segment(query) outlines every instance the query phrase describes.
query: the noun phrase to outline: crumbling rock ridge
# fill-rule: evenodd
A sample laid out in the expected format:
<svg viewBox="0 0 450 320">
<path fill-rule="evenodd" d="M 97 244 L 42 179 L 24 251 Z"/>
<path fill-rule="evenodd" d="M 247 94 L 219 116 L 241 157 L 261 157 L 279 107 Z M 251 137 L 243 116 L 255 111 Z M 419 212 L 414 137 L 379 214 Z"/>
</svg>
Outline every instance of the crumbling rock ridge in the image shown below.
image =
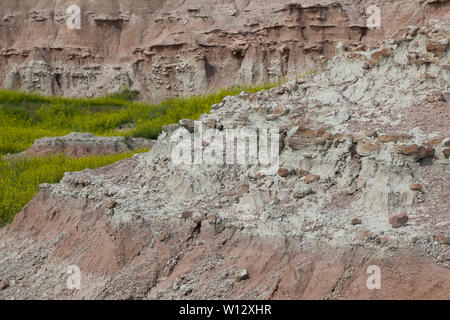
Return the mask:
<svg viewBox="0 0 450 320">
<path fill-rule="evenodd" d="M 317 75 L 289 82 L 278 88 L 226 98 L 200 119 L 204 126 L 222 131 L 233 128 L 277 128 L 281 133 L 280 168 L 276 175 L 262 175 L 259 165 L 175 165 L 171 154 L 177 144 L 172 135 L 192 126 L 188 120 L 166 127 L 151 151 L 100 169 L 66 174 L 59 184 L 41 186 L 41 191 L 16 217 L 12 224 L 0 230 L 0 298 L 182 299 L 350 299 L 450 299 L 450 244 L 449 231 L 450 187 L 450 126 L 449 47 L 450 15 L 440 20 L 410 28 L 396 38 L 373 50 L 352 50 L 339 43 L 336 56 Z M 82 273 L 80 290 L 67 288 L 67 267 L 77 265 Z M 380 269 L 380 288 L 371 287 L 367 270 Z"/>
<path fill-rule="evenodd" d="M 124 153 L 139 149 L 148 149 L 152 147 L 155 141 L 150 139 L 120 136 L 114 137 L 99 137 L 89 133 L 73 132 L 65 136 L 51 137 L 47 137 L 36 139 L 32 146 L 25 151 L 17 154 L 9 154 L 4 156 L 5 159 L 11 159 L 21 157 L 44 157 L 59 154 L 63 154 L 68 157 L 73 157 L 78 158 L 93 155 L 108 155 Z"/>
<path fill-rule="evenodd" d="M 154 142 L 155 141 L 143 138 L 137 138 L 131 137 L 127 138 L 123 137 L 98 137 L 89 133 L 78 133 L 74 132 L 62 137 L 48 137 L 37 139 L 31 147 L 25 151 L 26 155 L 34 157 L 39 157 L 62 153 L 69 157 L 81 157 L 89 155 L 108 155 L 122 153 L 138 149 L 151 148 Z"/>
<path fill-rule="evenodd" d="M 67 96 L 93 96 L 127 87 L 140 90 L 147 101 L 156 102 L 168 97 L 197 94 L 236 84 L 264 81 L 278 81 L 280 77 L 292 79 L 320 66 L 327 59 L 332 58 L 338 41 L 353 49 L 364 49 L 396 36 L 411 25 L 416 25 L 427 19 L 443 17 L 449 10 L 450 0 L 382 0 L 378 1 L 358 0 L 283 0 L 277 1 L 255 0 L 171 0 L 167 1 L 145 0 L 99 0 L 95 1 L 79 0 L 75 2 L 81 9 L 81 30 L 67 29 L 67 8 L 75 3 L 71 0 L 55 1 L 2 0 L 0 8 L 0 87 L 38 91 Z M 368 29 L 366 9 L 374 3 L 381 8 L 381 29 Z"/>
</svg>

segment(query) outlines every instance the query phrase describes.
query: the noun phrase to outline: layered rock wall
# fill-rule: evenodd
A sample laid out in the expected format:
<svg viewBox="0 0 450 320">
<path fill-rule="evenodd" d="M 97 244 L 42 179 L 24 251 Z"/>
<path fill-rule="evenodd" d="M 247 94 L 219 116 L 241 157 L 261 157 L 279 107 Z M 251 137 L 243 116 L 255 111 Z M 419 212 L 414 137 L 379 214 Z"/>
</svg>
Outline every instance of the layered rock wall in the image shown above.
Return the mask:
<svg viewBox="0 0 450 320">
<path fill-rule="evenodd" d="M 44 93 L 68 96 L 101 95 L 106 91 L 115 91 L 125 87 L 141 90 L 144 99 L 153 102 L 169 97 L 198 94 L 218 88 L 240 83 L 253 83 L 261 81 L 276 81 L 282 78 L 295 78 L 321 66 L 325 58 L 331 58 L 334 54 L 337 43 L 341 41 L 348 47 L 359 48 L 369 47 L 382 40 L 394 37 L 407 26 L 419 23 L 425 19 L 442 17 L 450 9 L 449 0 L 410 1 L 304 0 L 300 1 L 226 0 L 203 1 L 197 0 L 142 1 L 107 0 L 95 1 L 79 0 L 74 3 L 81 7 L 81 30 L 68 30 L 66 9 L 75 2 L 50 0 L 41 1 L 3 0 L 0 9 L 0 87 L 40 91 Z M 374 4 L 381 8 L 381 29 L 368 29 L 366 8 Z"/>
</svg>

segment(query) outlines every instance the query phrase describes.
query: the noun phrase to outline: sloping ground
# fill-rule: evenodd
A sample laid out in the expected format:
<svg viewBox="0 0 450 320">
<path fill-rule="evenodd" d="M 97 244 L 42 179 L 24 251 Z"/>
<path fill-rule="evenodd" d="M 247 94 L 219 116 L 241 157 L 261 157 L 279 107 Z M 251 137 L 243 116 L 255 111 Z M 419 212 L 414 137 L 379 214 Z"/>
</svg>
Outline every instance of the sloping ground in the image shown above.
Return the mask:
<svg viewBox="0 0 450 320">
<path fill-rule="evenodd" d="M 369 51 L 346 50 L 344 45 L 338 45 L 337 54 L 323 72 L 304 80 L 290 82 L 279 88 L 227 98 L 200 119 L 204 125 L 222 131 L 232 128 L 278 128 L 282 134 L 280 169 L 276 175 L 264 175 L 258 165 L 175 165 L 171 160 L 176 141 L 170 138 L 184 127 L 192 129 L 189 121 L 167 127 L 151 151 L 100 169 L 67 174 L 58 185 L 41 185 L 41 192 L 27 205 L 10 226 L 0 230 L 0 278 L 10 284 L 0 291 L 0 298 L 192 299 L 196 298 L 317 299 L 363 298 L 386 299 L 450 299 L 449 207 L 450 154 L 449 21 L 448 15 L 419 28 L 413 27 L 380 48 Z M 81 290 L 69 290 L 66 286 L 68 265 L 78 265 L 81 271 Z M 381 267 L 381 289 L 370 290 L 366 285 L 370 265 Z M 201 148 L 209 150 L 205 140 Z"/>
<path fill-rule="evenodd" d="M 6 88 L 36 90 L 49 94 L 69 96 L 99 95 L 126 87 L 140 90 L 147 101 L 155 102 L 181 95 L 203 94 L 209 90 L 245 83 L 255 83 L 261 81 L 278 81 L 281 76 L 292 79 L 308 70 L 316 68 L 326 59 L 332 58 L 336 44 L 340 41 L 352 48 L 368 48 L 384 40 L 395 37 L 408 26 L 420 23 L 427 19 L 443 17 L 450 9 L 449 0 L 383 0 L 376 3 L 381 9 L 381 29 L 368 29 L 366 9 L 375 3 L 367 0 L 304 0 L 300 1 L 232 0 L 179 0 L 159 1 L 125 0 L 77 1 L 82 13 L 81 30 L 70 30 L 66 27 L 67 15 L 66 10 L 74 1 L 54 1 L 3 0 L 0 9 L 0 86 Z"/>
</svg>

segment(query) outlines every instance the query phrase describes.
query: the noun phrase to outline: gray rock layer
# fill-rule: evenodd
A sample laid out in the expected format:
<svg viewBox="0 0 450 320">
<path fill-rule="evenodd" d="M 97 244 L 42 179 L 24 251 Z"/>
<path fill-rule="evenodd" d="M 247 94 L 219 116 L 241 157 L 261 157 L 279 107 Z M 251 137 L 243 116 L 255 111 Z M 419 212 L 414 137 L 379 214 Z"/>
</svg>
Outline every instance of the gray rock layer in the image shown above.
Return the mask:
<svg viewBox="0 0 450 320">
<path fill-rule="evenodd" d="M 30 156 L 38 157 L 49 156 L 47 155 L 62 153 L 69 157 L 80 157 L 92 155 L 108 155 L 122 153 L 138 149 L 149 148 L 153 145 L 154 141 L 148 139 L 131 137 L 127 138 L 123 137 L 98 137 L 89 133 L 72 133 L 61 137 L 46 137 L 36 140 L 30 148 L 25 153 Z"/>
</svg>

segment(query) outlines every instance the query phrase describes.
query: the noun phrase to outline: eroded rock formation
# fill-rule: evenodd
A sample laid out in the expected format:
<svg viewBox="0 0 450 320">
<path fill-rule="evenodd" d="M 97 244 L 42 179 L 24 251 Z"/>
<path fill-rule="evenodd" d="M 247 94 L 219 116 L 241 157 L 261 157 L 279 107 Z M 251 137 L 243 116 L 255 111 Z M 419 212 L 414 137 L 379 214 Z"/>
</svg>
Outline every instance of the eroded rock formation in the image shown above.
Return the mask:
<svg viewBox="0 0 450 320">
<path fill-rule="evenodd" d="M 151 151 L 100 169 L 66 174 L 60 184 L 41 186 L 41 191 L 22 211 L 10 226 L 0 230 L 0 277 L 10 285 L 0 291 L 0 297 L 32 298 L 195 299 L 229 298 L 272 299 L 411 298 L 450 299 L 449 187 L 450 176 L 449 47 L 450 18 L 448 14 L 442 20 L 406 30 L 394 39 L 373 50 L 354 50 L 339 44 L 336 56 L 317 75 L 289 82 L 279 88 L 227 98 L 199 119 L 205 126 L 222 132 L 234 128 L 276 128 L 282 133 L 280 167 L 276 175 L 262 175 L 260 165 L 175 165 L 171 152 L 179 143 L 171 138 L 182 130 L 193 139 L 192 122 L 186 120 L 177 125 L 167 126 Z M 78 265 L 81 271 L 81 290 L 69 290 L 66 285 L 68 265 Z M 381 269 L 381 289 L 369 290 L 367 268 L 373 264 Z M 198 144 L 206 151 L 209 142 Z"/>
<path fill-rule="evenodd" d="M 43 157 L 54 154 L 62 153 L 69 157 L 81 157 L 89 155 L 108 155 L 127 152 L 136 149 L 151 148 L 153 141 L 148 139 L 131 137 L 127 138 L 123 137 L 98 137 L 89 133 L 71 133 L 62 137 L 49 137 L 37 139 L 31 147 L 25 151 L 25 154 L 35 157 Z"/>
<path fill-rule="evenodd" d="M 292 79 L 320 66 L 326 59 L 333 58 L 337 42 L 358 49 L 370 47 L 403 31 L 408 25 L 416 25 L 426 19 L 443 17 L 449 9 L 449 0 L 388 0 L 375 2 L 381 9 L 382 29 L 367 29 L 366 9 L 374 1 L 344 0 L 304 0 L 300 1 L 284 0 L 276 1 L 254 0 L 220 0 L 208 1 L 198 0 L 142 1 L 103 0 L 97 1 L 79 0 L 75 2 L 82 9 L 81 30 L 69 30 L 66 25 L 67 16 L 66 9 L 75 1 L 46 1 L 3 0 L 0 9 L 0 87 L 18 88 L 68 96 L 100 95 L 107 91 L 115 91 L 125 86 L 140 90 L 145 100 L 153 102 L 179 95 L 201 94 L 207 91 L 240 83 L 252 83 L 262 81 L 277 81 L 281 77 Z"/>
</svg>

